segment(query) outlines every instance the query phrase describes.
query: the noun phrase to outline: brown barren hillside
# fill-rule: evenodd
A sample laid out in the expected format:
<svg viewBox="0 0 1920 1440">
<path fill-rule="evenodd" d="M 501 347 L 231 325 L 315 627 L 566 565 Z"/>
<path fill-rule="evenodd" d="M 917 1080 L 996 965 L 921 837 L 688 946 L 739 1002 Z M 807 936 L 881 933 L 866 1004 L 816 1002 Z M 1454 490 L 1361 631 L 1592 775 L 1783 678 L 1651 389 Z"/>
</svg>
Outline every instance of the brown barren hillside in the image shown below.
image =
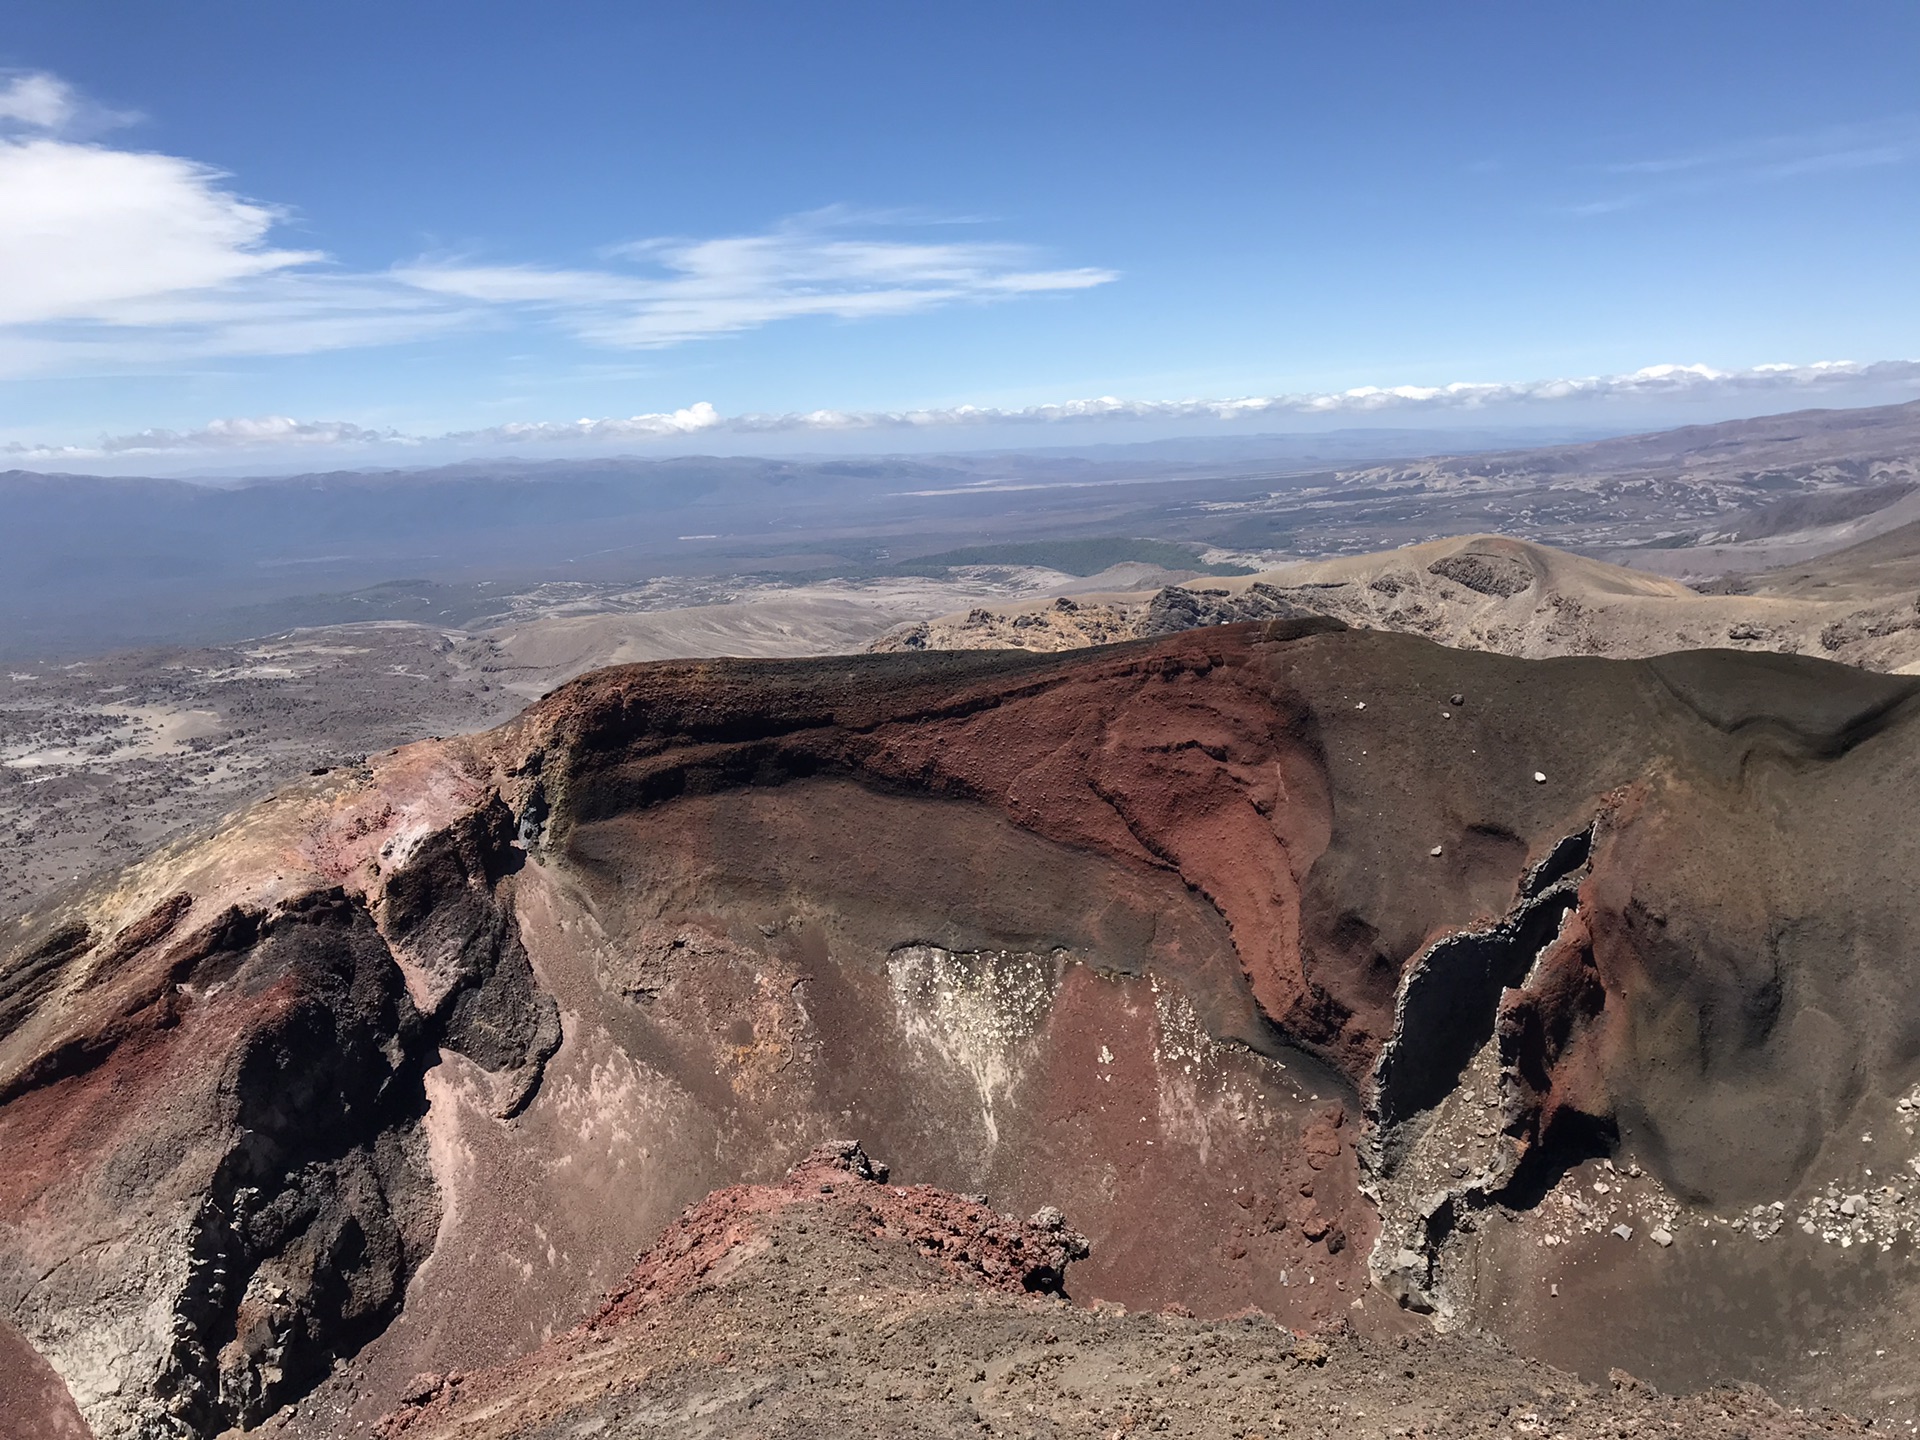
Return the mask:
<svg viewBox="0 0 1920 1440">
<path fill-rule="evenodd" d="M 1874 600 L 1920 589 L 1920 523 L 1911 523 L 1799 565 L 1787 566 L 1742 578 L 1729 587 L 1749 594 L 1787 598 L 1843 601 Z"/>
<path fill-rule="evenodd" d="M 1325 615 L 1355 626 L 1421 635 L 1447 645 L 1536 658 L 1570 655 L 1644 657 L 1679 650 L 1714 647 L 1818 656 L 1884 672 L 1920 668 L 1920 587 L 1902 530 L 1862 546 L 1813 567 L 1748 580 L 1727 593 L 1700 593 L 1676 581 L 1502 536 L 1480 535 L 1424 543 L 1393 551 L 1296 564 L 1255 575 L 1193 582 L 1152 592 L 1081 596 L 983 606 L 928 622 L 897 626 L 871 644 L 878 651 L 1012 648 L 1051 652 L 1235 621 Z"/>
<path fill-rule="evenodd" d="M 1108 1306 L 1192 1312 L 1099 1364 L 1159 1369 L 1156 1398 L 1205 1413 L 1224 1381 L 1306 1424 L 1306 1404 L 1395 1405 L 1436 1434 L 1470 1421 L 1590 1434 L 1613 1368 L 1669 1392 L 1760 1381 L 1783 1402 L 1919 1420 L 1911 1374 L 1920 1020 L 1911 795 L 1920 765 L 1914 681 L 1793 657 L 1714 653 L 1531 662 L 1309 620 L 1212 628 L 1060 656 L 984 653 L 650 664 L 586 675 L 488 735 L 415 745 L 307 781 L 82 897 L 14 925 L 0 986 L 0 1319 L 58 1375 L 97 1436 L 208 1436 L 269 1422 L 289 1435 L 349 1435 L 412 1406 L 429 1434 L 690 1433 L 756 1433 L 754 1374 L 856 1403 L 905 1351 L 872 1351 L 888 1334 L 924 1335 L 924 1364 L 986 1366 L 1000 1391 L 973 1400 L 991 1427 L 1024 1385 L 985 1363 L 999 1333 L 1042 1357 L 1064 1337 L 1098 1350 Z M 596 1334 L 554 1342 L 637 1283 L 636 1257 L 710 1190 L 777 1183 L 819 1143 L 855 1135 L 909 1192 L 819 1219 L 821 1252 L 773 1266 L 757 1220 L 712 1253 L 714 1277 Z M 1073 1230 L 1090 1242 L 1064 1281 L 1080 1311 L 1033 1324 L 1006 1276 L 1053 1288 Z M 1603 1385 L 1596 1391 L 1423 1340 L 1479 1335 Z M 540 1424 L 454 1404 L 476 1371 L 476 1393 L 543 1395 Z M 1339 1332 L 1328 1395 L 1286 1332 Z M 1745 1401 L 1754 1433 L 1815 1434 L 1829 1421 Z M 648 1384 L 683 1388 L 655 1422 Z M 1636 1410 L 1675 1425 L 1708 1410 Z M 779 1298 L 800 1277 L 819 1305 Z"/>
</svg>

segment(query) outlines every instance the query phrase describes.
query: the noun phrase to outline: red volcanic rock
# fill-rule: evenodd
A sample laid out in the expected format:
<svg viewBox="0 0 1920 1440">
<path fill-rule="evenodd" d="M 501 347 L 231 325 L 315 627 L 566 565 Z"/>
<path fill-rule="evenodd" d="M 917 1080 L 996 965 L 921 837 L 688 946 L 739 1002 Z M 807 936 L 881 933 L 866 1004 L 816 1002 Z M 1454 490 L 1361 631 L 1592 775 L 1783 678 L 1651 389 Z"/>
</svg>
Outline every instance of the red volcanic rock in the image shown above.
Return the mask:
<svg viewBox="0 0 1920 1440">
<path fill-rule="evenodd" d="M 854 662 L 801 697 L 732 685 L 726 668 L 709 664 L 609 672 L 597 686 L 566 692 L 530 712 L 525 724 L 550 731 L 566 768 L 555 777 L 571 819 L 598 819 L 612 805 L 714 786 L 762 784 L 830 769 L 942 797 L 987 803 L 1034 833 L 1129 864 L 1169 868 L 1208 899 L 1228 922 L 1245 979 L 1266 1014 L 1313 1044 L 1347 1048 L 1364 1065 L 1392 996 L 1381 992 L 1358 1017 L 1309 977 L 1301 959 L 1300 886 L 1328 841 L 1330 805 L 1312 710 L 1265 673 L 1244 627 L 1049 664 L 959 656 L 921 657 L 926 678 L 878 691 L 861 683 L 872 662 Z M 1267 631 L 1285 639 L 1326 627 L 1292 622 Z"/>
<path fill-rule="evenodd" d="M 818 1145 L 791 1170 L 782 1185 L 728 1187 L 690 1208 L 644 1256 L 590 1324 L 590 1329 L 625 1323 L 654 1299 L 690 1288 L 748 1237 L 755 1219 L 797 1203 L 821 1205 L 823 1197 L 875 1240 L 906 1243 L 960 1281 L 1010 1293 L 1063 1293 L 1065 1266 L 1088 1253 L 1086 1238 L 1067 1228 L 1060 1212 L 1047 1206 L 1026 1222 L 996 1213 L 984 1201 L 951 1195 L 932 1186 L 887 1187 L 887 1167 L 874 1165 L 855 1141 Z"/>
<path fill-rule="evenodd" d="M 94 1435 L 74 1403 L 62 1378 L 12 1327 L 0 1323 L 0 1434 L 27 1440 L 94 1440 Z"/>
<path fill-rule="evenodd" d="M 1048 1206 L 1026 1221 L 995 1212 L 987 1203 L 924 1185 L 889 1187 L 886 1166 L 874 1166 L 856 1141 L 817 1145 L 776 1185 L 727 1187 L 688 1208 L 638 1260 L 622 1285 L 610 1294 L 593 1318 L 529 1357 L 488 1375 L 418 1375 L 402 1396 L 404 1407 L 380 1419 L 375 1431 L 385 1440 L 457 1422 L 463 1409 L 485 1408 L 518 1384 L 559 1369 L 649 1314 L 711 1286 L 749 1260 L 765 1257 L 776 1222 L 795 1211 L 805 1225 L 844 1232 L 861 1253 L 902 1249 L 923 1262 L 923 1287 L 952 1286 L 1006 1294 L 1062 1295 L 1066 1266 L 1089 1252 L 1086 1238 L 1068 1228 L 1060 1212 Z"/>
</svg>

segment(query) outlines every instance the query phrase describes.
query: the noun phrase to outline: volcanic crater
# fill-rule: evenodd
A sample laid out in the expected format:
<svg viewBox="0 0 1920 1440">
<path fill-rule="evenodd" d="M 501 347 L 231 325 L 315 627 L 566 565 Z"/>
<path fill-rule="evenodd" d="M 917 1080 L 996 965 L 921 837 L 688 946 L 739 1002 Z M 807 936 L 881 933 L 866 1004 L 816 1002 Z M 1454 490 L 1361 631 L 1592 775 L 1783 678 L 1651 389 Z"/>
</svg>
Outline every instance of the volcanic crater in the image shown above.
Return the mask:
<svg viewBox="0 0 1920 1440">
<path fill-rule="evenodd" d="M 1643 660 L 1517 660 L 1309 618 L 1223 626 L 1055 655 L 983 651 L 629 665 L 583 676 L 490 733 L 408 746 L 297 784 L 94 890 L 11 921 L 0 995 L 0 1372 L 31 1434 L 195 1438 L 266 1425 L 293 1435 L 810 1434 L 805 1383 L 856 1388 L 903 1358 L 769 1352 L 811 1324 L 891 1336 L 940 1312 L 929 1365 L 1001 1343 L 1032 1359 L 1069 1334 L 1114 1377 L 1185 1345 L 1240 1355 L 1218 1425 L 1140 1401 L 1070 1410 L 1003 1410 L 1018 1377 L 899 1391 L 894 1419 L 852 1433 L 1246 1433 L 1322 1406 L 1325 1374 L 1382 1374 L 1371 1424 L 1400 1426 L 1685 1424 L 1691 1433 L 1812 1434 L 1851 1426 L 1823 1405 L 1920 1420 L 1904 1355 L 1918 1306 L 1920 1024 L 1912 825 L 1920 681 L 1793 657 L 1696 651 Z M 1700 1410 L 1655 1394 L 1757 1382 Z"/>
</svg>

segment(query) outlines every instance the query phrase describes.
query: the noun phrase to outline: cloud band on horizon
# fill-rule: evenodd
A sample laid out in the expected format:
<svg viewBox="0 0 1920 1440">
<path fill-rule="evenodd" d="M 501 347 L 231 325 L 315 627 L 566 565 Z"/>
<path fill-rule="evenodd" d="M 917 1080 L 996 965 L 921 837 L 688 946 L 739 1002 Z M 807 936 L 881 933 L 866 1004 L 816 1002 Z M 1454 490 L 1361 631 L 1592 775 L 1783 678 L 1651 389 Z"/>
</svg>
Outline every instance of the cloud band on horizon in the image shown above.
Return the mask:
<svg viewBox="0 0 1920 1440">
<path fill-rule="evenodd" d="M 1811 395 L 1868 386 L 1920 385 L 1920 359 L 1876 362 L 1828 361 L 1719 370 L 1702 364 L 1660 364 L 1621 374 L 1515 382 L 1460 382 L 1439 386 L 1406 385 L 1218 399 L 1140 400 L 1101 397 L 1014 408 L 968 406 L 892 411 L 823 411 L 727 415 L 705 400 L 673 411 L 567 422 L 516 422 L 480 429 L 421 435 L 336 421 L 302 421 L 286 417 L 216 420 L 194 431 L 150 430 L 103 438 L 92 446 L 7 444 L 0 453 L 30 461 L 99 459 L 146 454 L 226 453 L 273 450 L 408 448 L 431 444 L 473 448 L 658 442 L 702 436 L 957 430 L 1155 420 L 1229 422 L 1261 418 L 1456 412 L 1594 401 L 1729 398 L 1742 395 Z"/>
</svg>

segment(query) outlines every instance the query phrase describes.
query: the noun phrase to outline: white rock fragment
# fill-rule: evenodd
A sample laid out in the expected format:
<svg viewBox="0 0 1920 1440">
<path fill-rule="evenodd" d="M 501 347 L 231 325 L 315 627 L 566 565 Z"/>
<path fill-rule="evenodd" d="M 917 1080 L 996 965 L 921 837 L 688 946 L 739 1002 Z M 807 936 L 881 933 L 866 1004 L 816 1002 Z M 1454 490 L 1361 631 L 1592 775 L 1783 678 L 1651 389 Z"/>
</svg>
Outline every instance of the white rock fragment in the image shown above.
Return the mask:
<svg viewBox="0 0 1920 1440">
<path fill-rule="evenodd" d="M 1663 1228 L 1656 1228 L 1649 1233 L 1649 1238 L 1657 1245 L 1663 1248 L 1671 1246 L 1674 1238 L 1670 1232 Z"/>
<path fill-rule="evenodd" d="M 1632 1227 L 1623 1223 L 1614 1225 L 1609 1233 L 1624 1241 L 1630 1241 L 1633 1234 Z"/>
<path fill-rule="evenodd" d="M 1539 771 L 1535 771 L 1532 777 L 1535 783 L 1545 783 L 1547 779 L 1546 773 Z"/>
<path fill-rule="evenodd" d="M 1439 845 L 1435 845 L 1428 852 L 1431 857 L 1440 857 L 1443 853 L 1443 846 Z"/>
<path fill-rule="evenodd" d="M 1366 707 L 1366 702 L 1357 702 L 1354 708 L 1357 710 L 1364 710 Z"/>
</svg>

